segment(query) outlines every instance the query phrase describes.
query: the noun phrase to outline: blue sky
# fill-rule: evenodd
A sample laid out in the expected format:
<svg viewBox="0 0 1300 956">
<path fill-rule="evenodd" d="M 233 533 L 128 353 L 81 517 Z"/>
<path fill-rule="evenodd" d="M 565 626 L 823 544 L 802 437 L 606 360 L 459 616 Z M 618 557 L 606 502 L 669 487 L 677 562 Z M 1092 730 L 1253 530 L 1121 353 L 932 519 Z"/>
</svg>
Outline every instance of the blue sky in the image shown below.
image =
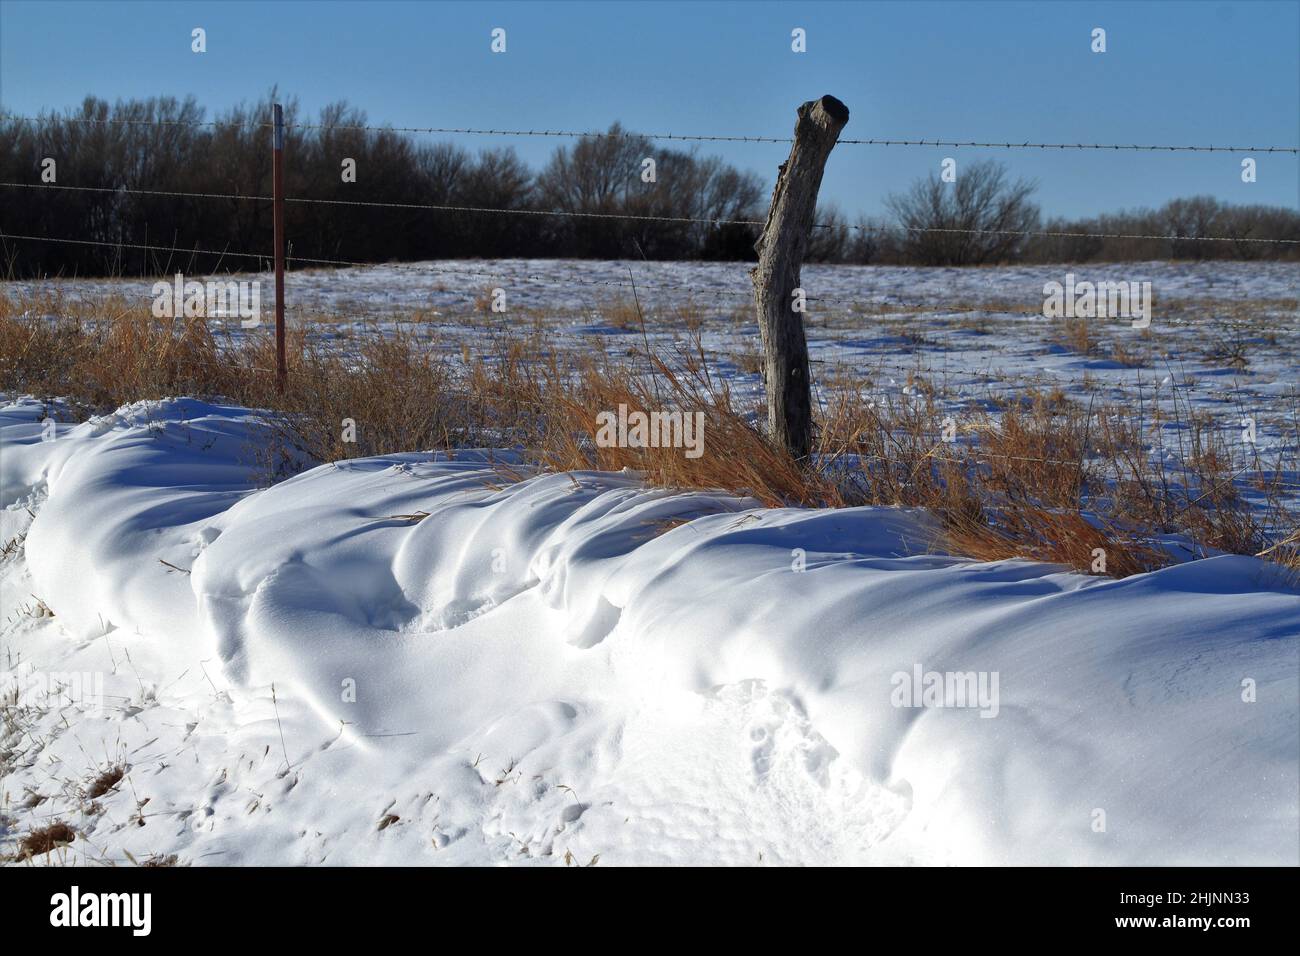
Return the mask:
<svg viewBox="0 0 1300 956">
<path fill-rule="evenodd" d="M 509 3 L 343 2 L 69 3 L 0 2 L 0 105 L 16 114 L 74 106 L 89 92 L 108 99 L 192 94 L 211 111 L 257 97 L 276 83 L 310 111 L 339 98 L 365 109 L 372 121 L 404 126 L 600 129 L 615 120 L 647 132 L 789 135 L 797 103 L 827 92 L 840 97 L 853 113 L 845 137 L 1276 145 L 1300 143 L 1300 2 L 932 2 L 882 3 L 695 2 Z M 1038 200 L 1047 213 L 1079 216 L 1207 192 L 1224 200 L 1300 207 L 1300 162 L 1290 154 L 1258 155 L 1258 182 L 1240 182 L 1240 154 L 1105 153 L 840 146 L 830 160 L 821 196 L 851 214 L 880 212 L 883 199 L 953 156 L 961 162 L 992 155 L 1039 182 Z M 771 179 L 788 146 L 702 143 L 700 148 Z M 509 143 L 535 167 L 555 148 L 555 140 L 458 137 L 468 148 Z M 199 25 L 207 31 L 208 53 L 191 53 L 189 31 Z M 491 28 L 507 29 L 507 53 L 489 52 Z M 808 53 L 791 53 L 790 30 L 806 29 Z M 1090 52 L 1091 29 L 1107 29 L 1107 53 Z"/>
</svg>

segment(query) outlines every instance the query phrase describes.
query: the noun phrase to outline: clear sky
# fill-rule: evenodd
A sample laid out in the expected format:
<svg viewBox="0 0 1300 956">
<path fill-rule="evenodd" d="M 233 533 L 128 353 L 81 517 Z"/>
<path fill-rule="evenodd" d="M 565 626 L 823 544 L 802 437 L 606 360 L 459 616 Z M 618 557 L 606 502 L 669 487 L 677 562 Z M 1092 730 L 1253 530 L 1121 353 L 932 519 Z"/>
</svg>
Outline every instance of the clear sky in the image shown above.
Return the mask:
<svg viewBox="0 0 1300 956">
<path fill-rule="evenodd" d="M 371 121 L 404 126 L 602 129 L 614 120 L 646 132 L 789 135 L 798 102 L 829 92 L 852 110 L 845 137 L 1296 146 L 1300 139 L 1300 0 L 1241 2 L 849 2 L 815 3 L 761 2 L 437 3 L 429 2 L 0 2 L 0 106 L 14 114 L 74 106 L 88 93 L 109 99 L 192 94 L 211 112 L 264 93 L 275 83 L 311 112 L 339 98 L 366 110 Z M 1039 183 L 1038 200 L 1046 213 L 1079 216 L 1203 193 L 1226 200 L 1300 207 L 1300 162 L 1290 154 L 1258 155 L 1258 182 L 1241 183 L 1241 154 L 1035 152 L 842 145 L 831 158 L 821 194 L 851 215 L 880 212 L 882 199 L 954 155 L 959 163 L 992 154 Z M 788 146 L 710 143 L 699 147 L 771 179 Z M 555 140 L 459 137 L 468 148 L 509 143 L 534 167 L 547 158 Z M 495 26 L 507 29 L 507 53 L 492 54 L 489 33 Z M 1092 28 L 1107 29 L 1107 53 L 1090 52 Z M 190 30 L 206 29 L 208 52 L 192 54 Z M 807 53 L 791 52 L 791 29 L 807 31 Z"/>
</svg>

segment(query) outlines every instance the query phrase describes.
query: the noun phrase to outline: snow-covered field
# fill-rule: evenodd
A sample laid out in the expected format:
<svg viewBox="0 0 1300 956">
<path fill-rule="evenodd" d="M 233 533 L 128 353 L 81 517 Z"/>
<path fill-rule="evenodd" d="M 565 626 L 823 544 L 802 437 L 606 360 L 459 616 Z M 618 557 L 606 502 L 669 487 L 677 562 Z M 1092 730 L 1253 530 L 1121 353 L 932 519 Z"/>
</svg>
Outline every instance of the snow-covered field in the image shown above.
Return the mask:
<svg viewBox="0 0 1300 956">
<path fill-rule="evenodd" d="M 0 853 L 57 819 L 80 835 L 54 862 L 304 863 L 783 864 L 1300 864 L 1300 594 L 1294 576 L 1259 558 L 1217 556 L 1118 581 L 1023 561 L 983 563 L 933 553 L 928 516 L 898 509 L 770 510 L 731 496 L 646 489 L 631 474 L 504 475 L 498 453 L 396 455 L 327 465 L 259 490 L 249 456 L 268 436 L 250 411 L 186 399 L 132 405 L 86 423 L 44 428 L 45 406 L 11 395 L 0 408 L 0 659 L 6 696 L 0 742 Z M 1296 267 L 1273 264 L 1153 265 L 1075 268 L 1080 277 L 1153 281 L 1158 299 L 1149 339 L 1118 325 L 1105 335 L 1178 355 L 1140 368 L 1051 343 L 1044 321 L 1006 313 L 1042 307 L 1042 285 L 1065 267 L 973 270 L 808 268 L 808 296 L 850 304 L 811 313 L 808 335 L 815 357 L 863 376 L 886 395 L 936 381 L 953 406 L 1054 383 L 1068 393 L 1146 394 L 1217 417 L 1235 431 L 1246 409 L 1270 453 L 1294 456 Z M 592 307 L 593 290 L 634 277 L 650 318 L 645 334 L 665 342 L 694 328 L 739 388 L 757 389 L 756 376 L 727 357 L 753 344 L 742 265 L 528 263 L 426 264 L 290 276 L 297 317 L 342 345 L 413 308 L 454 347 L 513 321 L 543 324 L 559 347 L 643 335 Z M 468 319 L 472 298 L 503 287 L 519 313 Z M 1247 337 L 1248 364 L 1223 365 L 1212 343 L 1235 332 Z M 149 283 L 65 283 L 69 297 L 113 289 L 147 296 Z M 125 775 L 97 796 L 91 782 L 115 766 Z M 489 273 L 452 282 L 448 269 Z M 866 320 L 861 309 L 897 307 Z M 934 674 L 949 692 L 930 696 Z"/>
<path fill-rule="evenodd" d="M 752 296 L 747 265 L 742 263 L 523 259 L 519 260 L 457 260 L 381 265 L 339 270 L 298 270 L 287 272 L 287 302 L 317 311 L 381 311 L 464 306 L 485 288 L 506 288 L 513 306 L 581 311 L 589 308 L 601 288 L 621 294 L 633 284 L 650 297 L 687 302 L 712 296 L 744 300 Z M 861 304 L 922 302 L 939 305 L 1016 296 L 1041 305 L 1043 283 L 1062 279 L 1067 271 L 1092 280 L 1151 281 L 1158 294 L 1171 298 L 1295 298 L 1300 277 L 1295 262 L 1202 262 L 1101 263 L 1086 265 L 1034 265 L 976 268 L 931 268 L 892 266 L 805 265 L 801 274 L 809 297 Z M 2 284 L 7 291 L 61 289 L 70 295 L 115 291 L 150 297 L 154 279 L 56 279 Z"/>
</svg>

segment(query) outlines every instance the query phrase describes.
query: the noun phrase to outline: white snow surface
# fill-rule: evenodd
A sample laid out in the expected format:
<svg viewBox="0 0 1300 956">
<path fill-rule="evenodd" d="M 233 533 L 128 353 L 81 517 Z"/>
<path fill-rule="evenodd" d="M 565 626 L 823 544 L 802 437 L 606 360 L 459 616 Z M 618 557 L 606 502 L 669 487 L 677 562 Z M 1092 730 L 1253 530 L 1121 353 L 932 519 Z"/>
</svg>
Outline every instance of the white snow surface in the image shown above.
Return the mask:
<svg viewBox="0 0 1300 956">
<path fill-rule="evenodd" d="M 488 453 L 397 455 L 326 465 L 260 490 L 249 457 L 264 428 L 252 411 L 186 399 L 136 404 L 42 438 L 43 405 L 18 398 L 0 410 L 0 543 L 26 532 L 22 548 L 0 560 L 0 658 L 11 682 L 36 673 L 103 673 L 104 706 L 22 707 L 0 738 L 0 852 L 33 827 L 61 818 L 79 831 L 69 862 L 115 862 L 173 854 L 184 864 L 542 863 L 547 864 L 1297 864 L 1300 860 L 1300 593 L 1279 568 L 1256 559 L 1222 555 L 1118 581 L 1025 561 L 983 563 L 932 553 L 933 530 L 923 514 L 899 509 L 773 510 L 734 496 L 646 489 L 633 474 L 581 473 L 508 477 Z M 997 675 L 996 713 L 976 707 L 896 707 L 894 674 L 927 671 Z M 85 782 L 113 763 L 126 767 L 121 783 L 92 802 Z"/>
</svg>

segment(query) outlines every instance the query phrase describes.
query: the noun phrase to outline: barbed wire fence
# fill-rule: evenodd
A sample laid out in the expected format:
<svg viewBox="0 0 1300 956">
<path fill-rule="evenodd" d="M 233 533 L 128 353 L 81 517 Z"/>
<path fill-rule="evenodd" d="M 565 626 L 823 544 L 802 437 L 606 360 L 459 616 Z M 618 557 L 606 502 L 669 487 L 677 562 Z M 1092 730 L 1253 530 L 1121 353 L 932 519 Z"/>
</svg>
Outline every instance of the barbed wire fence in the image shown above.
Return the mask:
<svg viewBox="0 0 1300 956">
<path fill-rule="evenodd" d="M 123 185 L 105 187 L 5 181 L 0 188 L 184 199 L 329 206 L 411 210 L 462 214 L 618 221 L 763 228 L 764 220 L 448 204 L 375 201 L 137 188 Z M 284 122 L 284 130 L 592 139 L 622 138 L 644 140 L 790 145 L 793 137 L 751 135 L 648 133 L 621 130 L 599 131 L 499 129 L 492 128 L 293 123 Z M 1252 146 L 1205 144 L 1144 144 L 969 140 L 933 138 L 839 138 L 836 146 L 927 147 L 1055 151 L 1300 154 L 1300 146 Z M 1030 238 L 1162 241 L 1298 246 L 1300 239 L 1254 237 L 1089 231 L 987 229 L 839 223 L 812 223 L 813 230 L 840 229 L 878 235 L 917 234 L 979 235 Z M 163 253 L 173 256 L 207 256 L 225 258 L 252 260 L 264 268 L 275 260 L 275 252 L 206 248 L 9 233 L 0 226 L 0 243 L 9 240 L 56 243 Z M 753 291 L 704 288 L 588 278 L 570 273 L 561 278 L 554 275 L 511 274 L 509 280 L 568 287 L 574 285 L 638 291 L 679 292 L 706 297 L 752 299 Z M 54 115 L 30 116 L 0 113 L 0 119 L 37 124 L 55 122 L 87 125 L 176 126 L 211 128 L 276 129 L 273 122 L 257 122 L 75 117 Z M 973 313 L 1042 318 L 1042 310 L 966 307 L 938 307 L 933 303 L 885 302 L 890 309 L 938 312 L 945 314 Z M 377 263 L 354 259 L 283 255 L 283 261 L 311 267 L 363 268 Z M 502 273 L 440 266 L 429 275 L 500 279 Z M 1001 455 L 981 450 L 981 457 L 1079 467 L 1083 461 Z M 808 296 L 807 302 L 861 309 L 863 300 Z M 1300 488 L 1273 475 L 1268 481 L 1277 487 Z M 964 459 L 929 455 L 937 461 L 964 463 Z M 819 363 L 834 364 L 832 360 L 813 359 Z M 1252 470 L 1234 472 L 1234 479 Z"/>
<path fill-rule="evenodd" d="M 606 138 L 644 139 L 674 141 L 792 144 L 793 137 L 753 135 L 648 133 L 623 130 L 597 131 L 500 129 L 461 127 L 406 127 L 387 125 L 286 123 L 284 129 L 386 132 L 429 134 L 601 139 Z M 1014 149 L 1185 152 L 1240 152 L 1300 154 L 1300 146 L 1181 145 L 1014 142 L 981 141 L 948 139 L 869 139 L 839 138 L 835 145 L 965 147 Z M 271 129 L 274 123 L 220 120 L 208 121 L 75 117 L 53 115 L 36 117 L 13 114 L 0 114 L 0 119 L 37 123 L 50 121 L 94 125 L 164 125 L 220 128 Z"/>
<path fill-rule="evenodd" d="M 1241 244 L 1261 246 L 1300 246 L 1300 239 L 1160 233 L 1037 229 L 993 229 L 816 222 L 813 230 L 844 230 L 865 235 L 894 236 L 901 234 L 1084 240 L 1119 240 Z M 764 220 L 743 218 L 679 216 L 564 209 L 511 208 L 445 203 L 414 203 L 283 196 L 282 201 L 290 204 L 422 211 L 476 215 L 654 223 L 680 225 L 763 227 Z M 361 131 L 390 133 L 593 139 L 614 138 L 677 141 L 791 144 L 792 137 L 756 135 L 653 133 L 620 130 L 594 131 L 300 123 L 282 123 L 285 130 Z M 999 149 L 1179 152 L 1241 152 L 1300 155 L 1300 146 L 1249 146 L 1206 144 L 1145 144 L 971 140 L 937 138 L 840 138 L 836 145 L 899 147 L 995 148 Z M 84 186 L 49 183 L 0 182 L 0 188 L 262 203 L 274 203 L 277 197 L 236 193 L 150 189 L 126 186 Z M 33 124 L 60 123 L 99 126 L 176 126 L 210 128 L 274 129 L 275 123 L 254 121 L 145 119 L 0 113 L 0 119 Z M 264 253 L 233 249 L 168 248 L 144 243 L 16 234 L 0 230 L 0 240 L 32 241 L 259 260 L 272 258 Z M 368 263 L 355 259 L 289 255 L 285 261 L 312 266 L 358 267 Z"/>
<path fill-rule="evenodd" d="M 717 217 L 691 217 L 561 210 L 546 210 L 459 205 L 290 197 L 284 197 L 287 203 L 489 214 L 651 222 L 721 226 L 730 225 L 762 227 L 764 220 Z M 859 224 L 812 223 L 812 229 L 844 229 L 885 235 L 897 232 L 928 234 L 990 235 L 1022 237 L 1184 241 L 1300 245 L 1300 239 L 1270 238 L 1243 236 L 1215 236 L 1038 230 L 1021 230 L 942 227 L 876 226 Z M 23 188 L 182 198 L 272 202 L 275 197 L 228 193 L 215 193 L 138 189 L 126 187 L 91 187 L 51 184 L 0 182 L 0 188 Z M 299 259 L 327 264 L 348 265 L 366 264 L 347 260 Z"/>
</svg>

